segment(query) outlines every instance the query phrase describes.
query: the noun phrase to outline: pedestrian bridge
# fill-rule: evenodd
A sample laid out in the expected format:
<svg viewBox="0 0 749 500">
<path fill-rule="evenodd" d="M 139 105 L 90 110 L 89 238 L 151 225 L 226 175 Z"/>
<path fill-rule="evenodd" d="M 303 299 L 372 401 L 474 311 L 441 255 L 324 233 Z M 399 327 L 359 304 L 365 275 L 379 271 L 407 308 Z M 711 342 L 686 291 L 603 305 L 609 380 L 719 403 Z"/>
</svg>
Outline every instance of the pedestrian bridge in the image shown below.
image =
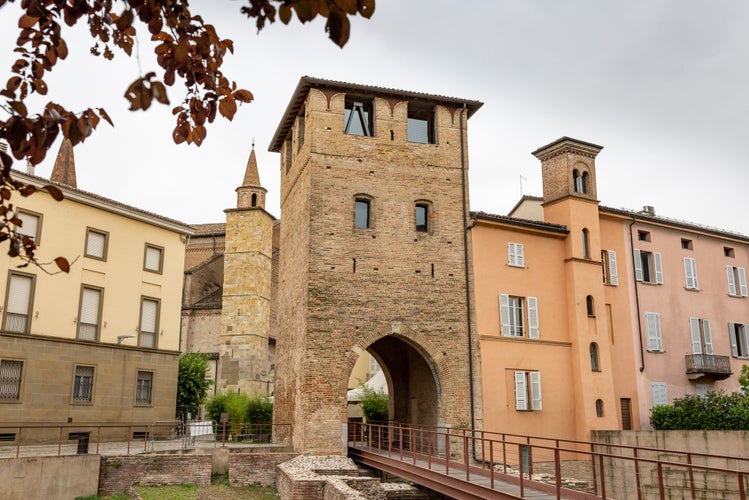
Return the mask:
<svg viewBox="0 0 749 500">
<path fill-rule="evenodd" d="M 745 500 L 749 489 L 749 458 L 712 455 L 651 448 L 645 448 L 461 429 L 388 424 L 381 425 L 353 423 L 349 433 L 348 457 L 361 464 L 402 477 L 435 491 L 457 499 L 583 499 L 731 498 Z"/>
</svg>

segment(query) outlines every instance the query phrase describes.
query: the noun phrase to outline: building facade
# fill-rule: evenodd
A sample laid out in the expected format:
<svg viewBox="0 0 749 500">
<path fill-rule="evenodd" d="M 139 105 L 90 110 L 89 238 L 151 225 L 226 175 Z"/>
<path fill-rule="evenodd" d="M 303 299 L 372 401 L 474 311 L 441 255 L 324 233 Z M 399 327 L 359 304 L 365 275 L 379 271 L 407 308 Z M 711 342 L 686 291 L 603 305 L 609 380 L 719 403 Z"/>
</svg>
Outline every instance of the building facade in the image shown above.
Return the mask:
<svg viewBox="0 0 749 500">
<path fill-rule="evenodd" d="M 44 423 L 145 423 L 174 419 L 180 332 L 179 316 L 185 242 L 193 230 L 185 224 L 150 213 L 77 189 L 72 148 L 65 140 L 49 180 L 15 171 L 13 178 L 38 187 L 53 183 L 65 196 L 59 203 L 43 190 L 29 197 L 14 197 L 15 213 L 22 223 L 18 230 L 36 241 L 38 262 L 47 263 L 60 255 L 70 260 L 70 273 L 55 273 L 52 265 L 19 267 L 20 261 L 3 254 L 0 289 L 4 292 L 0 343 L 0 420 L 4 425 Z"/>
</svg>

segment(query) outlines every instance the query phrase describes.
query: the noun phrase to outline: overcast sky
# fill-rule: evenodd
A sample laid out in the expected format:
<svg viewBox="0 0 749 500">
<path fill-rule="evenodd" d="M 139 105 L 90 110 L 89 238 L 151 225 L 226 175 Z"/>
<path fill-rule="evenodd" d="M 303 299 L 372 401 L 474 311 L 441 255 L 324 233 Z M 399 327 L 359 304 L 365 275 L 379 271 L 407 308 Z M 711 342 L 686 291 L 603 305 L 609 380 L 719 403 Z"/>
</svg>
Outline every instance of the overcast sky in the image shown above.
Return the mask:
<svg viewBox="0 0 749 500">
<path fill-rule="evenodd" d="M 529 152 L 564 135 L 604 146 L 597 160 L 598 194 L 603 206 L 635 209 L 653 205 L 658 215 L 749 234 L 748 200 L 749 180 L 749 2 L 742 0 L 599 0 L 593 1 L 379 0 L 371 20 L 354 19 L 350 42 L 341 50 L 325 37 L 323 20 L 302 26 L 295 19 L 288 27 L 276 22 L 257 35 L 253 22 L 238 14 L 241 3 L 228 0 L 194 1 L 193 11 L 215 24 L 221 36 L 235 40 L 235 54 L 226 59 L 225 74 L 254 93 L 255 102 L 242 106 L 231 124 L 222 118 L 209 127 L 207 139 L 200 148 L 171 143 L 172 118 L 169 106 L 158 106 L 146 112 L 130 113 L 122 96 L 128 84 L 138 76 L 138 61 L 118 55 L 112 63 L 87 54 L 91 43 L 85 30 L 63 31 L 72 53 L 47 79 L 52 99 L 70 108 L 105 107 L 115 122 L 115 129 L 105 124 L 75 150 L 78 187 L 188 223 L 223 222 L 225 209 L 236 205 L 234 189 L 240 184 L 254 138 L 262 183 L 268 190 L 267 209 L 279 218 L 279 155 L 266 150 L 301 75 L 479 100 L 486 104 L 469 120 L 470 209 L 506 215 L 522 193 L 542 195 L 540 164 Z M 16 6 L 0 7 L 0 70 L 8 77 L 17 29 Z M 143 72 L 156 68 L 144 28 L 140 48 Z M 36 170 L 37 175 L 49 176 L 57 147 Z M 168 89 L 173 104 L 183 97 L 182 87 Z"/>
</svg>

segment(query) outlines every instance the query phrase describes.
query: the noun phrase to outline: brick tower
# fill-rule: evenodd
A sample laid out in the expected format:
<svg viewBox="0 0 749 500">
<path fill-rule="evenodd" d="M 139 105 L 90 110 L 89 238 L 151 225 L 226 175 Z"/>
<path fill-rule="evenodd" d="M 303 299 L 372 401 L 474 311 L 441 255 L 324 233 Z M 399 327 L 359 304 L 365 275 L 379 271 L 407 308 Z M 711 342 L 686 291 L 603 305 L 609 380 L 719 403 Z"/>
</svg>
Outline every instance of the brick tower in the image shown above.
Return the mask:
<svg viewBox="0 0 749 500">
<path fill-rule="evenodd" d="M 266 190 L 260 185 L 255 151 L 253 147 L 247 165 L 243 182 L 237 189 L 237 207 L 226 210 L 226 233 L 224 259 L 224 277 L 222 303 L 218 389 L 244 392 L 252 396 L 262 396 L 272 393 L 273 374 L 271 367 L 273 350 L 269 348 L 270 318 L 272 239 L 274 217 L 264 210 Z"/>
<path fill-rule="evenodd" d="M 348 376 L 361 352 L 369 351 L 382 367 L 388 383 L 391 419 L 402 423 L 476 426 L 481 414 L 478 381 L 478 348 L 468 312 L 469 279 L 466 227 L 468 221 L 467 120 L 483 103 L 474 101 L 303 77 L 297 86 L 269 148 L 281 154 L 281 242 L 274 422 L 292 424 L 292 441 L 296 452 L 344 454 L 346 443 L 346 393 Z"/>
</svg>

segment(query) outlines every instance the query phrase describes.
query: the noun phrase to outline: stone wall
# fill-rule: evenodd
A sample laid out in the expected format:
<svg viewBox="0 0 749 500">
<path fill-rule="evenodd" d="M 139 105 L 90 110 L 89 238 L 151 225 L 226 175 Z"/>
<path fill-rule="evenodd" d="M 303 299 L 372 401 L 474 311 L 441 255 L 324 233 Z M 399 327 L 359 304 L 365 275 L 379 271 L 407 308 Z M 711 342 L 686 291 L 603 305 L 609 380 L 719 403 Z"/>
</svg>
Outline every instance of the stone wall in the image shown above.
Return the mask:
<svg viewBox="0 0 749 500">
<path fill-rule="evenodd" d="M 232 486 L 245 486 L 256 484 L 263 486 L 276 486 L 276 466 L 297 456 L 295 453 L 230 453 L 228 467 L 229 479 Z"/>
<path fill-rule="evenodd" d="M 15 459 L 0 459 L 0 484 L 2 484 L 2 498 L 9 500 L 24 500 L 32 498 L 72 498 L 96 495 L 99 473 L 99 455 L 77 455 L 73 456 L 21 458 Z"/>
<path fill-rule="evenodd" d="M 111 495 L 124 492 L 133 484 L 148 485 L 177 485 L 182 484 L 211 485 L 212 458 L 211 454 L 191 454 L 144 454 L 125 456 L 101 456 L 101 472 L 99 478 L 99 495 Z"/>
</svg>

